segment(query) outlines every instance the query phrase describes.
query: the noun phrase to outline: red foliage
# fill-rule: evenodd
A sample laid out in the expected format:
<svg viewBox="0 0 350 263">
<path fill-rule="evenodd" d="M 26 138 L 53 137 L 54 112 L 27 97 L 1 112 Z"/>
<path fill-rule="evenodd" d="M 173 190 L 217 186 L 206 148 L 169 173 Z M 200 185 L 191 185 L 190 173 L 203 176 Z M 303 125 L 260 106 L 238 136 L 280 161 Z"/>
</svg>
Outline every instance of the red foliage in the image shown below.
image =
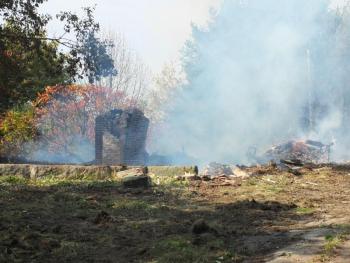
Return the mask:
<svg viewBox="0 0 350 263">
<path fill-rule="evenodd" d="M 38 127 L 44 140 L 48 146 L 49 150 L 55 152 L 61 151 L 70 152 L 69 148 L 77 138 L 89 140 L 92 144 L 94 139 L 94 132 L 95 118 L 99 115 L 116 108 L 125 109 L 134 103 L 121 92 L 109 88 L 90 85 L 62 85 L 47 87 L 44 92 L 38 95 L 37 100 L 33 103 L 36 107 L 36 115 L 38 119 Z"/>
</svg>

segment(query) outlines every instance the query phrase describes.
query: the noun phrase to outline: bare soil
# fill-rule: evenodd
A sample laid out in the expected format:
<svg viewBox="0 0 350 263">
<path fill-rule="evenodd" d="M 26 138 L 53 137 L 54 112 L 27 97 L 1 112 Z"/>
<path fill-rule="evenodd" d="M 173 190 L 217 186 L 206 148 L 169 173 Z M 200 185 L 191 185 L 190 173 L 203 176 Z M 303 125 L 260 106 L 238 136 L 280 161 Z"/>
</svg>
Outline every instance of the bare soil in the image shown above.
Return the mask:
<svg viewBox="0 0 350 263">
<path fill-rule="evenodd" d="M 48 178 L 38 179 L 34 181 L 16 177 L 0 176 L 0 262 L 263 262 L 350 262 L 349 254 L 350 244 L 348 239 L 350 232 L 350 170 L 346 167 L 325 165 L 303 170 L 299 177 L 287 172 L 282 172 L 271 166 L 249 168 L 248 172 L 256 174 L 248 179 L 236 179 L 234 183 L 220 186 L 213 181 L 176 181 L 173 176 L 152 176 L 154 185 L 148 189 L 124 189 L 119 181 L 71 180 Z"/>
</svg>

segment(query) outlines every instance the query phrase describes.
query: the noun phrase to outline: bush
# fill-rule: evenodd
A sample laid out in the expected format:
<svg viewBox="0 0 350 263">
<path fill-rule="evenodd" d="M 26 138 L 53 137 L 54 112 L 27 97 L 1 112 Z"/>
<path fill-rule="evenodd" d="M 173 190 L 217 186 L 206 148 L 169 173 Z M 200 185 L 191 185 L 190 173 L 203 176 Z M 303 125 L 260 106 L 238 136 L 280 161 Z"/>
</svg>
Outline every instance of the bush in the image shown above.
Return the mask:
<svg viewBox="0 0 350 263">
<path fill-rule="evenodd" d="M 26 156 L 29 150 L 29 147 L 26 147 L 26 143 L 33 141 L 37 136 L 37 130 L 35 126 L 35 112 L 34 108 L 30 105 L 26 105 L 19 108 L 15 108 L 6 112 L 3 117 L 0 121 L 0 158 L 5 159 L 13 159 L 22 158 Z"/>
</svg>

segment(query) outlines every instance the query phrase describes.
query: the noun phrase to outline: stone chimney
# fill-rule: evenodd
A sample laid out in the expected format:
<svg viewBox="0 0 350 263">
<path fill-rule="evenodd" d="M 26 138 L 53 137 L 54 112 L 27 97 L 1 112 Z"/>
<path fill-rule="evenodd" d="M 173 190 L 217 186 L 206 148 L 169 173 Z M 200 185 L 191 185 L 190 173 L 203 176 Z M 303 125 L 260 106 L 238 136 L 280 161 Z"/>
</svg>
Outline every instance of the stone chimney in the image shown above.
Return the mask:
<svg viewBox="0 0 350 263">
<path fill-rule="evenodd" d="M 146 161 L 147 155 L 145 148 L 147 134 L 149 123 L 149 121 L 140 110 L 136 109 L 126 110 L 115 109 L 97 117 L 95 124 L 95 160 L 97 164 L 116 165 L 144 165 Z"/>
</svg>

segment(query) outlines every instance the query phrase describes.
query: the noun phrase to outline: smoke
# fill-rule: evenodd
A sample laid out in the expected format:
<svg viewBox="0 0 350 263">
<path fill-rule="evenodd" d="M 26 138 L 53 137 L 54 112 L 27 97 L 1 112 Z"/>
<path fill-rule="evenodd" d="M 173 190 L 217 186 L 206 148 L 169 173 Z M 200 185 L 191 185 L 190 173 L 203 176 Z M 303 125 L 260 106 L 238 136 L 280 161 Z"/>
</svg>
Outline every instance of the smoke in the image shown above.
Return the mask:
<svg viewBox="0 0 350 263">
<path fill-rule="evenodd" d="M 199 160 L 202 164 L 211 161 L 245 163 L 249 162 L 246 155 L 248 149 L 253 146 L 262 151 L 273 144 L 289 139 L 300 138 L 320 139 L 329 144 L 333 139 L 344 140 L 341 130 L 344 122 L 344 111 L 339 100 L 343 97 L 344 80 L 336 49 L 337 36 L 339 29 L 339 16 L 329 8 L 329 0 L 260 0 L 228 1 L 223 2 L 219 11 L 207 28 L 193 27 L 192 38 L 186 45 L 183 52 L 183 62 L 188 82 L 172 100 L 171 106 L 167 107 L 168 118 L 165 131 L 152 142 L 152 151 L 164 154 L 172 154 L 182 152 Z"/>
<path fill-rule="evenodd" d="M 49 149 L 48 145 L 41 142 L 30 143 L 26 147 L 31 147 L 32 151 L 27 157 L 28 160 L 37 162 L 54 163 L 63 163 L 65 164 L 70 163 L 74 163 L 76 164 L 81 163 L 85 163 L 93 161 L 95 157 L 94 150 L 94 146 L 92 142 L 86 138 L 76 135 L 70 140 L 73 142 L 63 149 L 59 151 L 53 151 Z"/>
</svg>

